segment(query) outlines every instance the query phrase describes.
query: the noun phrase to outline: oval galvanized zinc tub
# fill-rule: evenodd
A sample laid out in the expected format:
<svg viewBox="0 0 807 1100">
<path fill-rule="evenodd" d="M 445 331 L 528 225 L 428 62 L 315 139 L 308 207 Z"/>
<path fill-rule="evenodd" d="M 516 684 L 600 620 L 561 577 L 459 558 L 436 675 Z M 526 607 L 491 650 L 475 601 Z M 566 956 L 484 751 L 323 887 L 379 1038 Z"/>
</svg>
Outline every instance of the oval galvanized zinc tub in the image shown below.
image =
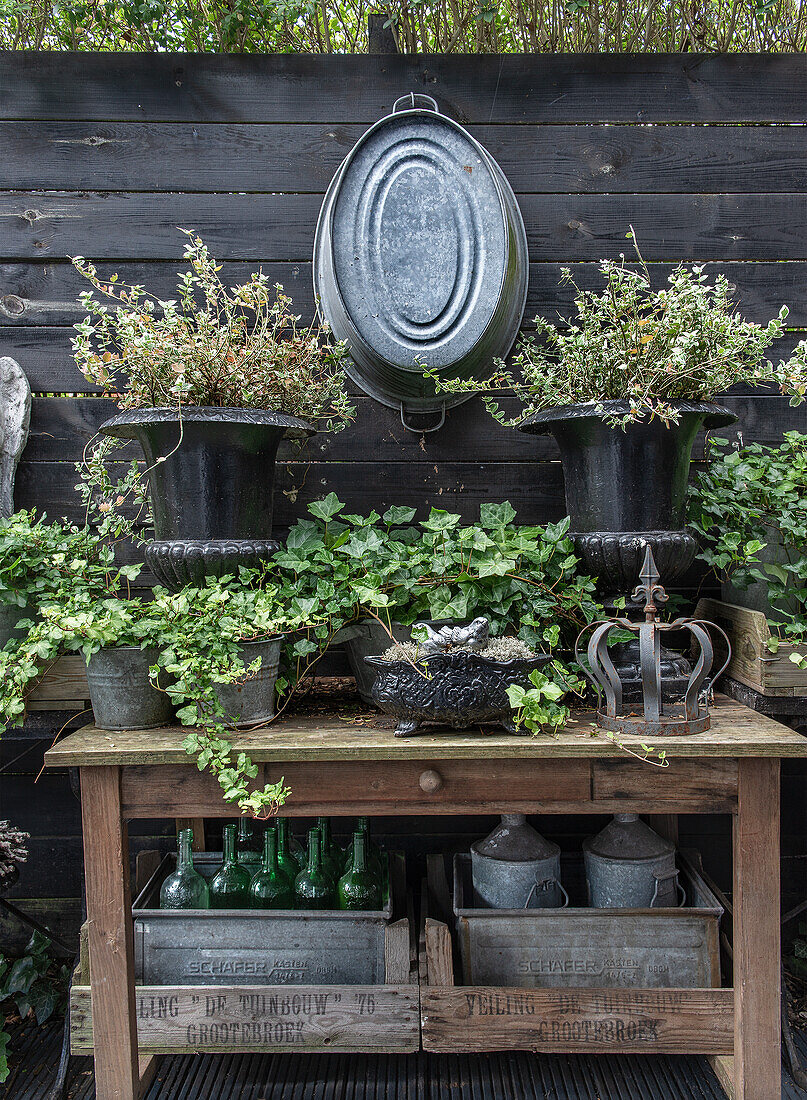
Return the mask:
<svg viewBox="0 0 807 1100">
<path fill-rule="evenodd" d="M 346 367 L 353 381 L 367 394 L 391 408 L 400 408 L 404 425 L 420 431 L 439 428 L 446 408 L 468 399 L 466 394 L 436 394 L 433 383 L 423 376 L 422 363 L 451 379 L 489 376 L 495 358 L 508 354 L 524 313 L 528 278 L 527 242 L 522 217 L 513 191 L 495 160 L 463 127 L 439 113 L 431 97 L 432 110 L 415 107 L 415 96 L 406 96 L 409 108 L 394 111 L 371 127 L 350 151 L 328 188 L 319 217 L 314 246 L 314 287 L 320 313 L 337 338 L 348 341 L 353 362 Z"/>
</svg>

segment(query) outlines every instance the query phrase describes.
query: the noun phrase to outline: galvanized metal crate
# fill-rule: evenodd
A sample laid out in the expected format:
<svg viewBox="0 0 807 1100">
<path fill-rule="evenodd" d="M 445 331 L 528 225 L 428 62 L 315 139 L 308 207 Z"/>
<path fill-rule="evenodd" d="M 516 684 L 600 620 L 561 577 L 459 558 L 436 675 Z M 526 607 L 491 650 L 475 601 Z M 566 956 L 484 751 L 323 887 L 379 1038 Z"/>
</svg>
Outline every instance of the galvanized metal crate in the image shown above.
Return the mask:
<svg viewBox="0 0 807 1100">
<path fill-rule="evenodd" d="M 168 855 L 133 903 L 136 982 L 146 985 L 377 985 L 385 982 L 385 930 L 392 917 L 392 901 L 388 890 L 382 911 L 200 910 L 160 910 L 159 891 L 164 878 L 175 868 L 175 856 Z M 193 857 L 196 869 L 210 880 L 222 861 L 221 853 L 198 853 Z"/>
<path fill-rule="evenodd" d="M 473 898 L 470 856 L 462 854 L 454 857 L 454 911 L 465 985 L 497 985 L 528 988 L 618 987 L 631 988 L 704 988 L 720 986 L 719 923 L 724 912 L 715 896 L 694 868 L 682 861 L 679 876 L 686 892 L 686 904 L 683 908 L 616 910 L 576 907 L 586 897 L 582 860 L 562 860 L 562 878 L 573 902 L 569 908 L 506 910 L 469 908 Z"/>
</svg>

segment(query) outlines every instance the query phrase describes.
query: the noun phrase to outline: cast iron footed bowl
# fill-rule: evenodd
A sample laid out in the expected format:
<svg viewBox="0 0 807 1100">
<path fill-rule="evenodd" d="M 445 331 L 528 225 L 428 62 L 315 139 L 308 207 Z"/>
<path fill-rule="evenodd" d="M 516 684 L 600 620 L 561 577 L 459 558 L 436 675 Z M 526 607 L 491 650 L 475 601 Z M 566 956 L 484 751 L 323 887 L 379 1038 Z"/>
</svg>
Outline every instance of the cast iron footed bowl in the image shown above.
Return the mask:
<svg viewBox="0 0 807 1100">
<path fill-rule="evenodd" d="M 499 723 L 508 733 L 523 734 L 529 732 L 517 728 L 512 721 L 512 710 L 506 693 L 509 685 L 516 684 L 529 689 L 529 674 L 552 661 L 549 655 L 500 661 L 469 650 L 425 656 L 413 664 L 402 660 L 392 661 L 369 655 L 363 659 L 379 671 L 371 691 L 372 701 L 385 713 L 398 718 L 395 737 L 414 736 L 423 721 L 438 722 L 461 730 L 482 723 Z"/>
</svg>

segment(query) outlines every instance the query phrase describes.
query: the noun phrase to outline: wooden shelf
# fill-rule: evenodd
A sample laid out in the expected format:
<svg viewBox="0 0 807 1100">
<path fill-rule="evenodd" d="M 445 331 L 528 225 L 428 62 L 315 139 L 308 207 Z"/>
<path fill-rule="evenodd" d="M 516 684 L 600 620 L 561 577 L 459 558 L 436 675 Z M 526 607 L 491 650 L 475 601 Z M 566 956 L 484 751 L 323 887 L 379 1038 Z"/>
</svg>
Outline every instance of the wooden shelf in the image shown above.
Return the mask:
<svg viewBox="0 0 807 1100">
<path fill-rule="evenodd" d="M 391 730 L 344 720 L 337 715 L 281 719 L 271 725 L 251 731 L 233 731 L 231 738 L 235 750 L 248 752 L 255 762 L 314 762 L 335 761 L 489 759 L 585 759 L 614 757 L 626 762 L 626 753 L 594 727 L 590 711 L 578 711 L 558 736 L 542 735 L 518 737 L 493 728 L 488 734 L 478 730 L 435 732 L 407 739 L 395 738 Z M 672 758 L 807 757 L 807 738 L 721 695 L 712 709 L 712 729 L 694 736 L 655 738 L 652 743 Z M 109 732 L 90 725 L 62 739 L 44 755 L 47 767 L 110 765 L 133 766 L 189 763 L 182 745 L 188 731 L 177 726 L 143 731 Z M 638 747 L 643 738 L 627 737 L 624 743 Z"/>
</svg>

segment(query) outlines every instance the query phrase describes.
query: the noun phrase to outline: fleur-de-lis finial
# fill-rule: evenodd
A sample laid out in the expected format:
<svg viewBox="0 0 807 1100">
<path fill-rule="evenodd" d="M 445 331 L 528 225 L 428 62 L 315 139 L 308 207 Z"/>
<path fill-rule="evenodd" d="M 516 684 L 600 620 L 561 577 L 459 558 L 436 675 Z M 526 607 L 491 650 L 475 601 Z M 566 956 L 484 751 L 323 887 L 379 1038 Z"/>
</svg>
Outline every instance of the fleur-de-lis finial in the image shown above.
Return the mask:
<svg viewBox="0 0 807 1100">
<path fill-rule="evenodd" d="M 656 622 L 657 610 L 656 602 L 661 603 L 667 602 L 668 596 L 663 586 L 659 583 L 660 577 L 650 545 L 648 545 L 640 574 L 641 583 L 637 586 L 632 595 L 633 601 L 645 600 L 644 614 L 646 622 Z"/>
</svg>

